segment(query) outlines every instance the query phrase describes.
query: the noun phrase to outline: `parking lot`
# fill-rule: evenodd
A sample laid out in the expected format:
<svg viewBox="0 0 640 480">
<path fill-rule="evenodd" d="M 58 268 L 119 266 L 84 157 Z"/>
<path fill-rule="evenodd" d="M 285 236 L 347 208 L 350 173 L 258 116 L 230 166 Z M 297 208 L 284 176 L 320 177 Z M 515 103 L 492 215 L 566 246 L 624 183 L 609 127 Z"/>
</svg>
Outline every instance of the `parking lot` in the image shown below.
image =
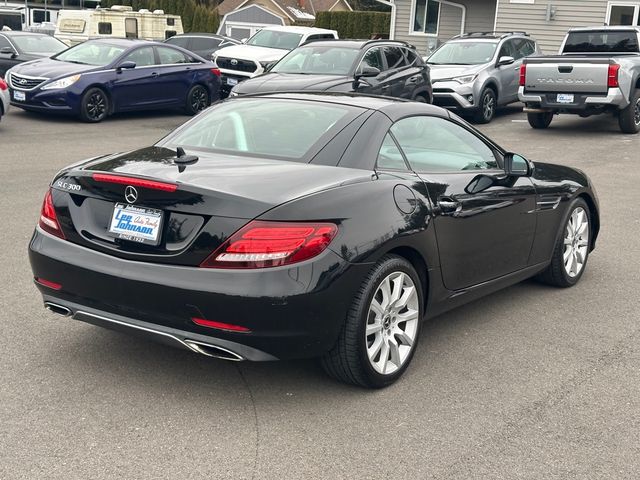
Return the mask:
<svg viewBox="0 0 640 480">
<path fill-rule="evenodd" d="M 29 114 L 14 108 L 0 123 L 0 217 L 2 221 L 0 313 L 3 334 L 0 340 L 0 479 L 31 478 L 217 478 L 226 479 L 373 478 L 532 478 L 636 478 L 640 467 L 640 223 L 640 136 L 620 135 L 617 122 L 610 118 L 559 117 L 546 132 L 531 129 L 519 108 L 508 108 L 482 130 L 503 146 L 536 161 L 550 161 L 582 168 L 593 179 L 601 202 L 602 230 L 582 281 L 576 287 L 562 291 L 527 281 L 427 322 L 413 363 L 401 381 L 384 390 L 370 391 L 335 383 L 312 361 L 251 364 L 218 361 L 63 318 L 45 311 L 29 270 L 27 247 L 47 185 L 57 169 L 86 157 L 149 145 L 189 117 L 171 112 L 115 116 L 99 125 Z"/>
</svg>

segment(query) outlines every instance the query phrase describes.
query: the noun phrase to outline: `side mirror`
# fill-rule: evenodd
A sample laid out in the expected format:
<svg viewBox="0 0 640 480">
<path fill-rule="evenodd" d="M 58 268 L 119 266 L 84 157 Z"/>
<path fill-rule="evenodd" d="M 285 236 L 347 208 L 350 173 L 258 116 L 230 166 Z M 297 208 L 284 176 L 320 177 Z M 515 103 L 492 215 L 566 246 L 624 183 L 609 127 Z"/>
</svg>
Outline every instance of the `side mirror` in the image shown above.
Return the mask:
<svg viewBox="0 0 640 480">
<path fill-rule="evenodd" d="M 523 177 L 530 176 L 533 171 L 533 166 L 529 160 L 520 155 L 512 153 L 507 153 L 504 158 L 504 166 L 505 172 L 508 176 L 517 177 Z"/>
<path fill-rule="evenodd" d="M 515 59 L 513 57 L 509 56 L 504 56 L 500 57 L 497 63 L 497 66 L 501 66 L 513 64 L 515 61 Z"/>
<path fill-rule="evenodd" d="M 15 51 L 10 47 L 2 47 L 0 50 L 0 54 L 6 55 L 10 55 L 12 57 L 10 58 L 15 58 L 17 55 Z"/>
<path fill-rule="evenodd" d="M 375 67 L 367 66 L 360 66 L 354 76 L 356 80 L 360 78 L 370 78 L 377 77 L 381 73 L 379 69 Z"/>
<path fill-rule="evenodd" d="M 496 178 L 492 176 L 484 174 L 478 174 L 473 178 L 465 188 L 465 192 L 469 194 L 476 194 L 486 190 L 496 184 Z"/>
<path fill-rule="evenodd" d="M 124 62 L 123 62 L 118 66 L 116 71 L 119 73 L 120 72 L 124 69 L 132 69 L 136 67 L 136 63 L 132 61 L 126 61 Z"/>
</svg>

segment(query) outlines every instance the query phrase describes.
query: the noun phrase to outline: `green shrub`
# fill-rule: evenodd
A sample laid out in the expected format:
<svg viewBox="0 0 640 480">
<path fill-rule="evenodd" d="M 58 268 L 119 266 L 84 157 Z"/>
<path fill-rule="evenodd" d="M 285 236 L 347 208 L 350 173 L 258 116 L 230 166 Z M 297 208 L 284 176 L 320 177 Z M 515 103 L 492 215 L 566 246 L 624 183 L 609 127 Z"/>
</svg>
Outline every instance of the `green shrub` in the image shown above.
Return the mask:
<svg viewBox="0 0 640 480">
<path fill-rule="evenodd" d="M 390 13 L 373 11 L 352 11 L 330 12 L 317 12 L 315 24 L 316 27 L 332 29 L 337 31 L 340 38 L 367 39 L 376 34 L 389 35 L 391 17 Z"/>
</svg>

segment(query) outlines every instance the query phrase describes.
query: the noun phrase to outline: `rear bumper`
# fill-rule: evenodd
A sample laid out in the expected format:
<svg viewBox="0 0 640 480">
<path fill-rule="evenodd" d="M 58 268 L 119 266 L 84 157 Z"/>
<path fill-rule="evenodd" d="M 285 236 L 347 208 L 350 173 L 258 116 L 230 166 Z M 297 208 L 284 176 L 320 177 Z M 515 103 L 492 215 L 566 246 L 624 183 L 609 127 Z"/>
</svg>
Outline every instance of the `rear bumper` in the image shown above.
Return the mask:
<svg viewBox="0 0 640 480">
<path fill-rule="evenodd" d="M 63 285 L 58 291 L 36 283 L 45 301 L 68 308 L 76 319 L 109 327 L 145 333 L 141 326 L 154 332 L 145 332 L 150 336 L 184 347 L 191 340 L 225 348 L 247 359 L 256 360 L 299 358 L 319 356 L 330 349 L 337 339 L 353 296 L 371 265 L 349 264 L 330 249 L 313 259 L 295 266 L 256 270 L 220 270 L 130 261 L 97 252 L 58 238 L 36 229 L 29 247 L 29 256 L 34 276 Z M 245 327 L 252 330 L 248 333 L 220 330 L 196 325 L 192 320 L 193 316 Z"/>
<path fill-rule="evenodd" d="M 629 104 L 628 100 L 619 88 L 609 88 L 606 95 L 582 94 L 574 94 L 574 101 L 570 103 L 561 103 L 557 102 L 557 94 L 562 92 L 540 93 L 525 92 L 525 88 L 521 86 L 519 89 L 519 100 L 525 103 L 530 108 L 534 108 L 552 111 L 562 111 L 579 113 L 586 110 L 601 107 L 614 107 L 619 109 L 623 109 Z"/>
</svg>

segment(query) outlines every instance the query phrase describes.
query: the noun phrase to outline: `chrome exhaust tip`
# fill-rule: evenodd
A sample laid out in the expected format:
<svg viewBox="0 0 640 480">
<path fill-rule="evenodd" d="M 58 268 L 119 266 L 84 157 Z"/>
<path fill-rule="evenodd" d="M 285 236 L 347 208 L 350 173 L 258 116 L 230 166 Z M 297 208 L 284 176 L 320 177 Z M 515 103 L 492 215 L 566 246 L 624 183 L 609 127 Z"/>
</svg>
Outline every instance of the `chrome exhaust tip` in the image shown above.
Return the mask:
<svg viewBox="0 0 640 480">
<path fill-rule="evenodd" d="M 54 313 L 67 317 L 72 315 L 72 311 L 68 308 L 51 302 L 45 302 L 44 305 L 45 308 Z"/>
<path fill-rule="evenodd" d="M 232 351 L 222 347 L 188 339 L 186 339 L 182 342 L 192 350 L 197 353 L 210 357 L 232 361 L 241 361 L 246 360 L 242 356 Z"/>
</svg>

